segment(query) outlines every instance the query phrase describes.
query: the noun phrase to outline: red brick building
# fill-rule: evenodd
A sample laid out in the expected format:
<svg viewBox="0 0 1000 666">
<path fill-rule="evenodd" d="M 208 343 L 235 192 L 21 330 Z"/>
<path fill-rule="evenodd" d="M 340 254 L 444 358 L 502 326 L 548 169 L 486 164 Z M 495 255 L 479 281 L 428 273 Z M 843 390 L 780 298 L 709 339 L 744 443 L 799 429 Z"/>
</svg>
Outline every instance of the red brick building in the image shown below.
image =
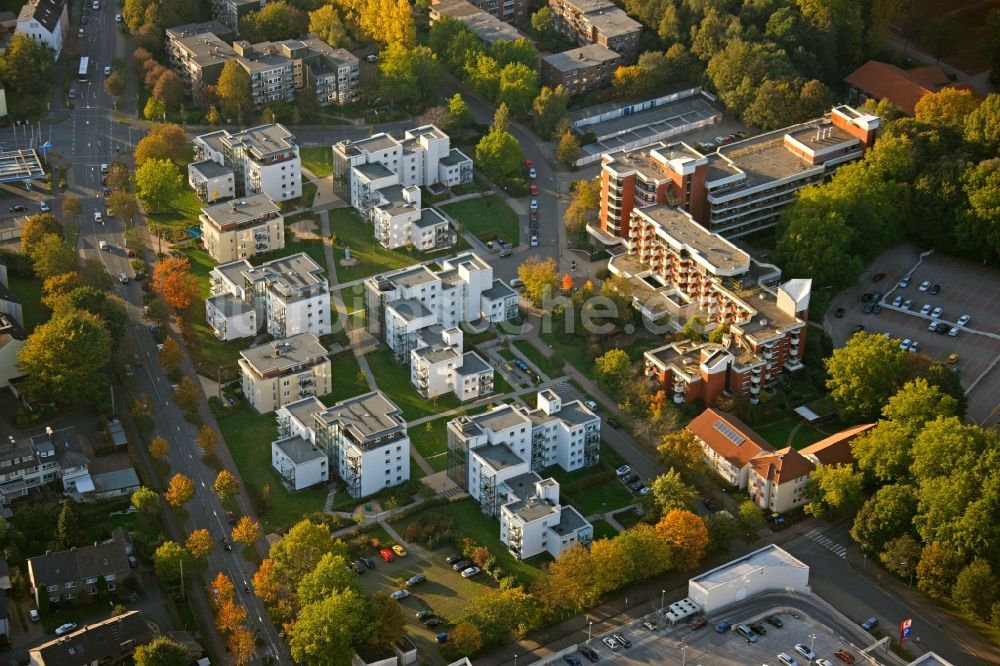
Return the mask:
<svg viewBox="0 0 1000 666">
<path fill-rule="evenodd" d="M 853 100 L 860 103 L 868 99 L 879 101 L 886 99 L 908 116 L 913 116 L 916 104 L 924 95 L 934 93 L 946 88 L 957 88 L 970 90 L 975 94 L 974 88 L 968 82 L 953 83 L 938 65 L 921 66 L 906 70 L 891 64 L 870 60 L 843 79 L 849 85 L 849 92 Z"/>
</svg>

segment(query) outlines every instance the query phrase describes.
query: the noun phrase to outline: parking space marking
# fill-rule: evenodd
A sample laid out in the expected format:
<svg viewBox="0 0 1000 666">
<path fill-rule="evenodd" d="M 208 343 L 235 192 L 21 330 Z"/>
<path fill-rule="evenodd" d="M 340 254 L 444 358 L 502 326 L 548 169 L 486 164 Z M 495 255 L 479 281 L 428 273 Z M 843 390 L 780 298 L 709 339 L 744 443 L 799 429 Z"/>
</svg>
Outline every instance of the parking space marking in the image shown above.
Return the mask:
<svg viewBox="0 0 1000 666">
<path fill-rule="evenodd" d="M 817 543 L 842 558 L 846 559 L 847 548 L 826 536 L 816 528 L 806 533 L 805 537 Z"/>
</svg>

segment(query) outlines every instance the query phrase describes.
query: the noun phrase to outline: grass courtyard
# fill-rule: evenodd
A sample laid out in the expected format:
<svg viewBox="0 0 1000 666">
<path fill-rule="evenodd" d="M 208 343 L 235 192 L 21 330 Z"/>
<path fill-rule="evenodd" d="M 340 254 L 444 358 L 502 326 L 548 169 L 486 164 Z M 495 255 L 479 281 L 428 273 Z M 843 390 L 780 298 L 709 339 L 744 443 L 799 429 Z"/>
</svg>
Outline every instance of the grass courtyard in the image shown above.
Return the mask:
<svg viewBox="0 0 1000 666">
<path fill-rule="evenodd" d="M 525 356 L 544 374 L 551 378 L 562 376 L 563 372 L 563 364 L 557 359 L 546 355 L 536 348 L 528 340 L 514 340 L 512 345 Z"/>
<path fill-rule="evenodd" d="M 332 175 L 332 148 L 329 146 L 300 146 L 299 151 L 302 166 L 307 169 L 318 178 L 323 178 Z"/>
<path fill-rule="evenodd" d="M 217 265 L 205 250 L 197 248 L 188 248 L 183 253 L 190 260 L 191 273 L 197 278 L 201 299 L 194 301 L 183 314 L 191 334 L 187 340 L 189 351 L 198 371 L 208 376 L 215 377 L 220 367 L 223 368 L 223 379 L 232 379 L 236 377 L 235 365 L 240 356 L 240 351 L 247 347 L 247 340 L 236 340 L 228 342 L 221 342 L 216 338 L 212 329 L 206 322 L 204 301 L 210 294 L 209 272 Z"/>
<path fill-rule="evenodd" d="M 22 306 L 23 326 L 27 333 L 33 332 L 36 327 L 49 319 L 51 312 L 41 303 L 42 293 L 42 282 L 35 278 L 27 278 L 8 273 L 10 291 Z"/>
<path fill-rule="evenodd" d="M 202 207 L 207 205 L 199 199 L 195 192 L 184 185 L 166 206 L 166 212 L 146 215 L 152 223 L 179 229 L 183 229 L 193 226 L 200 226 L 199 218 Z"/>
<path fill-rule="evenodd" d="M 403 417 L 408 421 L 462 406 L 453 394 L 443 395 L 431 400 L 427 400 L 419 395 L 410 380 L 410 368 L 397 363 L 387 348 L 365 356 L 380 388 L 402 411 Z"/>
<path fill-rule="evenodd" d="M 331 364 L 332 388 L 331 393 L 321 397 L 322 401 L 329 406 L 346 399 L 369 392 L 369 388 L 366 380 L 359 376 L 360 368 L 352 351 L 348 349 L 330 357 Z"/>
<path fill-rule="evenodd" d="M 519 242 L 520 225 L 517 215 L 509 206 L 494 195 L 489 195 L 484 197 L 471 199 L 441 206 L 445 211 L 463 225 L 466 230 L 485 242 L 501 238 L 516 246 Z"/>
<path fill-rule="evenodd" d="M 756 433 L 777 449 L 783 448 L 790 445 L 797 450 L 810 445 L 826 437 L 825 433 L 815 427 L 803 422 L 798 416 L 789 417 L 775 423 L 755 428 Z M 801 424 L 797 431 L 795 427 Z"/>
</svg>

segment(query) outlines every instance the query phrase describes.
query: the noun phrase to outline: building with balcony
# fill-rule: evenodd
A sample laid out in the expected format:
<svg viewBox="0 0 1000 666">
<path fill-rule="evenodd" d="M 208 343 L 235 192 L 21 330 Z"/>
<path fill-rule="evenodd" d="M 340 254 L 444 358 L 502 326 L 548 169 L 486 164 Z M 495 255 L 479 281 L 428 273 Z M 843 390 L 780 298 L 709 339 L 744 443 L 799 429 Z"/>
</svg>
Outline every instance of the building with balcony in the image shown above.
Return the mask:
<svg viewBox="0 0 1000 666">
<path fill-rule="evenodd" d="M 282 482 L 288 490 L 294 492 L 319 484 L 326 484 L 329 480 L 328 457 L 313 443 L 299 436 L 293 436 L 273 441 L 271 445 L 272 466 L 282 478 Z M 299 403 L 312 405 L 318 403 L 318 410 L 324 408 L 319 401 L 306 398 Z"/>
<path fill-rule="evenodd" d="M 306 397 L 327 395 L 332 389 L 331 365 L 326 350 L 314 333 L 306 332 L 244 350 L 238 363 L 240 370 L 243 394 L 249 403 L 260 413 L 269 413 L 282 406 Z"/>
<path fill-rule="evenodd" d="M 218 21 L 187 24 L 166 29 L 166 48 L 169 66 L 187 84 L 195 100 L 201 100 L 206 86 L 215 85 L 226 62 L 235 58 L 235 53 L 228 42 L 232 40 L 234 34 L 232 30 Z"/>
<path fill-rule="evenodd" d="M 49 47 L 53 52 L 53 59 L 57 60 L 68 36 L 70 27 L 69 23 L 68 4 L 65 0 L 29 0 L 22 7 L 18 15 L 14 33 L 26 35 L 36 42 Z"/>
<path fill-rule="evenodd" d="M 597 415 L 577 399 L 566 403 L 552 390 L 544 389 L 537 394 L 535 410 L 523 405 L 502 405 L 480 415 L 459 417 L 450 421 L 447 428 L 449 477 L 481 503 L 484 513 L 495 517 L 504 494 L 497 491 L 507 479 L 529 472 L 539 472 L 556 464 L 568 473 L 599 463 L 601 421 Z"/>
<path fill-rule="evenodd" d="M 321 473 L 322 465 L 316 465 L 308 478 L 299 477 L 299 471 L 309 462 L 316 461 L 311 448 L 319 449 L 336 478 L 344 482 L 347 491 L 352 497 L 361 498 L 407 481 L 410 474 L 410 442 L 400 409 L 381 392 L 375 391 L 344 400 L 326 408 L 315 396 L 285 405 L 277 411 L 278 439 L 272 445 L 272 463 L 288 487 L 300 489 L 311 483 L 326 482 Z M 276 447 L 283 452 L 277 459 L 274 454 Z M 293 459 L 287 464 L 283 463 L 284 458 Z M 300 452 L 293 456 L 285 451 Z M 308 462 L 295 462 L 298 458 Z"/>
<path fill-rule="evenodd" d="M 136 648 L 149 642 L 156 636 L 140 612 L 134 610 L 97 622 L 89 623 L 78 629 L 29 649 L 29 666 L 114 666 L 134 663 L 133 655 Z"/>
<path fill-rule="evenodd" d="M 411 382 L 422 397 L 431 399 L 447 393 L 452 393 L 463 402 L 490 395 L 494 389 L 494 368 L 474 351 L 463 352 L 463 342 L 461 330 L 457 328 L 441 330 L 441 340 L 412 349 L 410 361 Z"/>
<path fill-rule="evenodd" d="M 853 440 L 874 428 L 876 424 L 860 424 L 846 429 L 811 445 L 798 450 L 788 447 L 752 459 L 747 488 L 748 494 L 759 507 L 771 513 L 784 513 L 806 504 L 803 492 L 814 470 L 825 464 L 854 465 L 854 459 L 850 445 Z"/>
<path fill-rule="evenodd" d="M 451 230 L 448 221 L 434 209 L 421 207 L 421 189 L 416 186 L 404 187 L 393 183 L 375 191 L 373 205 L 368 210 L 373 227 L 375 240 L 386 249 L 397 249 L 403 247 L 412 247 L 421 251 L 431 251 L 450 247 L 457 242 L 457 234 Z"/>
<path fill-rule="evenodd" d="M 608 153 L 602 157 L 600 229 L 591 229 L 592 236 L 607 244 L 623 243 L 630 238 L 632 210 L 664 204 L 681 208 L 710 231 L 732 238 L 773 227 L 784 208 L 793 201 L 801 188 L 827 180 L 839 166 L 857 159 L 874 143 L 880 124 L 878 117 L 861 113 L 848 106 L 839 106 L 832 109 L 830 116 L 735 142 L 706 155 L 682 142 L 672 143 L 659 142 L 640 149 Z"/>
<path fill-rule="evenodd" d="M 358 58 L 345 49 L 332 47 L 314 36 L 298 40 L 288 40 L 276 43 L 284 55 L 292 60 L 293 86 L 297 95 L 304 94 L 311 90 L 318 106 L 340 105 L 350 103 L 358 98 L 360 82 L 360 66 Z"/>
<path fill-rule="evenodd" d="M 318 337 L 331 333 L 331 320 L 329 286 L 322 269 L 308 254 L 301 253 L 269 261 L 256 268 L 244 259 L 218 266 L 210 272 L 210 295 L 206 302 L 206 319 L 218 339 L 225 341 L 255 336 L 262 331 L 277 340 L 309 331 Z"/>
<path fill-rule="evenodd" d="M 232 169 L 222 164 L 209 160 L 202 160 L 188 164 L 188 184 L 198 195 L 199 199 L 207 203 L 213 203 L 220 200 L 233 198 L 236 193 L 235 175 Z"/>
<path fill-rule="evenodd" d="M 525 0 L 504 0 L 503 4 L 495 0 L 475 0 L 471 2 L 464 0 L 434 0 L 429 9 L 429 18 L 432 25 L 445 16 L 461 22 L 487 47 L 502 41 L 515 41 L 526 37 L 511 24 L 526 12 L 528 4 Z"/>
<path fill-rule="evenodd" d="M 45 431 L 19 442 L 13 439 L 0 445 L 0 504 L 4 505 L 28 495 L 31 490 L 50 484 L 59 484 L 64 495 L 76 501 L 80 501 L 91 495 L 95 489 L 89 470 L 90 461 L 82 447 L 75 427 L 55 429 L 46 426 Z"/>
<path fill-rule="evenodd" d="M 622 64 L 622 58 L 620 54 L 600 44 L 588 44 L 578 48 L 560 53 L 552 54 L 541 59 L 541 80 L 543 84 L 552 88 L 562 85 L 570 95 L 577 95 L 609 85 L 613 78 L 615 70 Z"/>
<path fill-rule="evenodd" d="M 213 260 L 220 264 L 251 258 L 259 254 L 283 249 L 285 245 L 284 220 L 278 208 L 266 194 L 258 194 L 242 199 L 236 199 L 202 209 L 201 222 L 202 239 L 206 250 Z"/>
<path fill-rule="evenodd" d="M 514 479 L 504 485 L 508 491 L 507 500 L 500 508 L 500 540 L 516 558 L 523 560 L 544 553 L 556 558 L 563 552 L 576 545 L 586 546 L 593 541 L 593 526 L 572 506 L 559 504 L 559 483 L 551 478 L 543 479 L 536 473 L 530 472 Z"/>
<path fill-rule="evenodd" d="M 239 20 L 251 12 L 255 12 L 261 10 L 266 3 L 266 0 L 211 0 L 211 6 L 212 16 L 217 20 L 229 28 L 234 34 L 239 32 Z"/>
<path fill-rule="evenodd" d="M 395 196 L 379 196 L 379 190 L 395 186 L 403 188 L 424 187 L 440 184 L 449 187 L 473 182 L 473 161 L 459 150 L 450 146 L 450 137 L 433 125 L 425 125 L 404 132 L 402 141 L 382 132 L 360 140 L 339 142 L 333 146 L 333 165 L 334 183 L 339 195 L 346 200 L 368 220 L 372 219 L 372 209 Z"/>
<path fill-rule="evenodd" d="M 627 13 L 609 0 L 549 0 L 549 7 L 551 11 L 555 30 L 581 45 L 590 44 L 599 44 L 620 54 L 626 65 L 634 62 L 638 54 L 638 44 L 642 26 L 639 22 L 629 17 Z"/>
<path fill-rule="evenodd" d="M 116 528 L 111 539 L 104 542 L 29 558 L 27 562 L 31 592 L 39 608 L 43 599 L 49 604 L 79 599 L 88 600 L 103 590 L 114 591 L 120 582 L 131 575 L 128 557 L 132 552 L 132 544 L 127 532 L 122 528 Z"/>
<path fill-rule="evenodd" d="M 198 165 L 207 160 L 233 170 L 236 196 L 245 197 L 263 193 L 275 201 L 286 201 L 302 195 L 301 180 L 301 165 L 298 146 L 294 142 L 295 137 L 282 124 L 268 124 L 254 127 L 232 134 L 226 130 L 220 130 L 197 137 L 193 142 Z M 189 166 L 189 181 L 197 191 L 200 180 L 192 175 Z"/>
</svg>

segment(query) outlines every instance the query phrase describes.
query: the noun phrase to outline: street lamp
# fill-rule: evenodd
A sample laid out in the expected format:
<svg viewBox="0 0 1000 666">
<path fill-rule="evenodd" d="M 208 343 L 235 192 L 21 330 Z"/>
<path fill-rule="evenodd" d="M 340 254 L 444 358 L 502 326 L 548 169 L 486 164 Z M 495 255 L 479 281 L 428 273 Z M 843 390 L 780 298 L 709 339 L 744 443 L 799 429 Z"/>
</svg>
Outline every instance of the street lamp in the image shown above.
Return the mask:
<svg viewBox="0 0 1000 666">
<path fill-rule="evenodd" d="M 814 641 L 816 637 L 814 633 L 810 635 L 810 653 L 813 653 L 814 645 Z M 810 663 L 812 663 L 812 658 L 810 658 Z"/>
<path fill-rule="evenodd" d="M 588 639 L 587 644 L 590 645 L 591 639 L 593 621 L 588 621 Z"/>
<path fill-rule="evenodd" d="M 516 666 L 517 662 L 517 658 L 518 656 L 515 652 L 514 657 L 514 666 Z"/>
<path fill-rule="evenodd" d="M 661 590 L 661 614 L 663 613 L 664 607 L 664 602 L 665 590 Z"/>
<path fill-rule="evenodd" d="M 686 666 L 686 651 L 689 647 L 685 645 L 681 647 L 682 653 L 682 666 Z"/>
</svg>

